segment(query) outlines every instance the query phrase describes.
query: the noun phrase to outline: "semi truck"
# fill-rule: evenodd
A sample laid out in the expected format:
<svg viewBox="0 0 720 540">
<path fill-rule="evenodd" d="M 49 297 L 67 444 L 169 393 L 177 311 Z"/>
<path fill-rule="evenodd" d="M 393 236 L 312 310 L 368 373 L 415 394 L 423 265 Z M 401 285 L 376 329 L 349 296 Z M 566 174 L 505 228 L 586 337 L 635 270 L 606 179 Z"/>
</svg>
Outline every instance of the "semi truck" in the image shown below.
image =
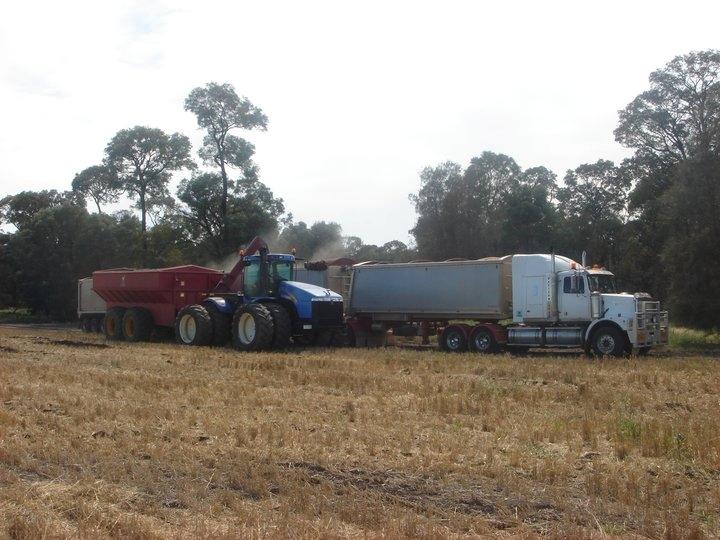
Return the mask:
<svg viewBox="0 0 720 540">
<path fill-rule="evenodd" d="M 239 350 L 250 351 L 283 349 L 293 340 L 311 343 L 344 326 L 342 296 L 326 288 L 293 280 L 294 256 L 289 254 L 272 254 L 263 240 L 256 237 L 241 254 L 237 263 L 229 273 L 194 265 L 154 269 L 116 269 L 96 271 L 92 277 L 92 289 L 106 304 L 101 330 L 109 340 L 146 341 L 156 328 L 172 328 L 177 342 L 183 345 L 223 345 L 229 341 Z M 79 309 L 80 317 L 91 318 Z"/>
<path fill-rule="evenodd" d="M 431 327 L 437 328 L 440 348 L 452 352 L 471 351 L 489 353 L 505 350 L 521 352 L 538 347 L 580 347 L 593 354 L 619 356 L 631 353 L 646 354 L 651 348 L 668 343 L 668 314 L 647 294 L 618 292 L 613 273 L 601 268 L 586 266 L 566 257 L 553 254 L 518 254 L 474 260 L 460 260 L 390 264 L 358 264 L 353 267 L 347 323 L 348 340 L 355 345 L 377 344 L 377 339 L 391 330 L 397 335 L 411 335 L 418 330 L 425 332 Z"/>
</svg>

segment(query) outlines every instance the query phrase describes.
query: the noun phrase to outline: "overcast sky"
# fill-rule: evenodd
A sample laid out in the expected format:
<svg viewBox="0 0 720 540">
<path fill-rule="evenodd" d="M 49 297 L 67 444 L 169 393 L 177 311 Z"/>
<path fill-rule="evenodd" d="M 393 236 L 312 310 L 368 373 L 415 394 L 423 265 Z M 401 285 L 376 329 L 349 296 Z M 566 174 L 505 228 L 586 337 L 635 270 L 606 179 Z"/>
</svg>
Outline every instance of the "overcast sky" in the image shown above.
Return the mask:
<svg viewBox="0 0 720 540">
<path fill-rule="evenodd" d="M 228 82 L 269 115 L 268 132 L 242 134 L 256 145 L 261 177 L 299 221 L 331 220 L 341 223 L 345 234 L 361 236 L 368 244 L 398 239 L 407 241 L 416 217 L 407 196 L 419 188 L 418 172 L 425 166 L 451 159 L 465 165 L 484 150 L 507 153 L 524 168 L 544 164 L 562 177 L 566 169 L 602 158 L 618 161 L 629 154 L 612 139 L 618 110 L 647 87 L 648 74 L 679 54 L 696 49 L 718 48 L 719 2 L 494 2 L 476 1 L 248 2 L 146 1 L 133 2 L 5 2 L 0 20 L 0 197 L 26 189 L 68 189 L 75 173 L 101 161 L 106 143 L 120 128 L 145 125 L 188 134 L 197 150 L 201 137 L 193 116 L 183 110 L 183 100 L 192 88 L 211 81 Z"/>
</svg>

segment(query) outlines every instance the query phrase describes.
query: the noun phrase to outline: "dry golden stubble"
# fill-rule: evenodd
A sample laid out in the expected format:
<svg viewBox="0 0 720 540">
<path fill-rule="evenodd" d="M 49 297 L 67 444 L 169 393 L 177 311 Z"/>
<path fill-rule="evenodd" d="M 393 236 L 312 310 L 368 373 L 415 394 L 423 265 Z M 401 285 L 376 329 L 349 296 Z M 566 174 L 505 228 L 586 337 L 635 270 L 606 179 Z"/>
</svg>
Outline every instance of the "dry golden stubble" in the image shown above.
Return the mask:
<svg viewBox="0 0 720 540">
<path fill-rule="evenodd" d="M 76 332 L 0 329 L 0 536 L 31 537 L 120 536 L 124 537 L 351 536 L 395 537 L 499 535 L 709 537 L 720 535 L 720 434 L 720 370 L 715 358 L 662 356 L 597 362 L 578 355 L 482 356 L 396 349 L 321 349 L 244 355 L 228 349 L 184 348 L 170 343 L 106 344 L 101 338 Z"/>
</svg>

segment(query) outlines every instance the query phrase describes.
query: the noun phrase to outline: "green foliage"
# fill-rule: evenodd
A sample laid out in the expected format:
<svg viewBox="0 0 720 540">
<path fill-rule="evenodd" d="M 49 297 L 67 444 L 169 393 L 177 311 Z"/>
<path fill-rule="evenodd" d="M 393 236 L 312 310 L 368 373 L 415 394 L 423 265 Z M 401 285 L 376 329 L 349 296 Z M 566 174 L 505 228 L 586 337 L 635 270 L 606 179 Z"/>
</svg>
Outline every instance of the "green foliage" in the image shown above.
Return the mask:
<svg viewBox="0 0 720 540">
<path fill-rule="evenodd" d="M 473 158 L 464 172 L 457 163 L 447 162 L 436 167 L 424 169 L 420 175 L 421 188 L 418 194 L 410 196 L 419 218 L 411 232 L 415 237 L 420 255 L 434 260 L 456 257 L 478 258 L 514 251 L 548 250 L 552 245 L 552 229 L 556 219 L 551 197 L 555 190 L 553 173 L 541 166 L 523 171 L 511 157 L 486 151 L 479 157 Z"/>
<path fill-rule="evenodd" d="M 147 228 L 147 214 L 150 209 L 157 207 L 160 201 L 165 202 L 169 195 L 167 187 L 172 172 L 183 169 L 194 169 L 195 165 L 190 156 L 191 143 L 187 137 L 178 133 L 168 135 L 159 129 L 138 126 L 119 131 L 108 144 L 105 151 L 107 163 L 115 170 L 122 187 L 130 197 L 136 199 L 141 215 L 141 229 L 143 237 L 143 249 L 147 253 L 147 242 L 145 236 Z"/>
<path fill-rule="evenodd" d="M 199 154 L 205 164 L 213 164 L 219 167 L 222 189 L 219 206 L 222 226 L 221 235 L 223 242 L 227 245 L 229 240 L 232 217 L 231 201 L 229 201 L 230 181 L 227 171 L 227 166 L 239 169 L 242 175 L 235 185 L 239 185 L 245 181 L 253 181 L 257 179 L 257 168 L 251 160 L 255 147 L 247 141 L 229 133 L 236 129 L 250 130 L 255 129 L 266 129 L 268 120 L 264 113 L 246 98 L 240 98 L 232 85 L 210 82 L 206 86 L 193 89 L 185 100 L 185 109 L 195 114 L 199 127 L 208 131 Z"/>
<path fill-rule="evenodd" d="M 115 203 L 118 199 L 123 187 L 115 169 L 106 165 L 97 165 L 86 168 L 76 175 L 72 182 L 72 190 L 81 194 L 82 196 L 90 198 L 96 204 L 98 213 L 102 213 L 101 204 Z"/>
<path fill-rule="evenodd" d="M 222 183 L 218 173 L 202 173 L 191 178 L 183 180 L 178 187 L 177 197 L 183 204 L 178 210 L 179 224 L 186 230 L 188 242 L 194 246 L 195 260 L 220 259 L 233 252 L 240 245 L 247 242 L 262 232 L 271 232 L 277 230 L 279 217 L 284 213 L 283 200 L 275 198 L 267 186 L 256 180 L 246 180 L 236 183 L 230 180 L 229 185 L 231 191 L 227 200 L 227 215 L 223 217 L 222 204 Z M 226 242 L 221 234 L 226 225 L 230 233 L 231 242 Z"/>
</svg>

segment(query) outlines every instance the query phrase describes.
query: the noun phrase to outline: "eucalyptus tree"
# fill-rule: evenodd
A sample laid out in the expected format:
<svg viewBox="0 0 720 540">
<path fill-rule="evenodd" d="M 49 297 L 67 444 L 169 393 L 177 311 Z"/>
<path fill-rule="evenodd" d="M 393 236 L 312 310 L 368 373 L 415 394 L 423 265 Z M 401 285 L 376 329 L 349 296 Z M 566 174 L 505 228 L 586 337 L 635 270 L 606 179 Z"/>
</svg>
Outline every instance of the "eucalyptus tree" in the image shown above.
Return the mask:
<svg viewBox="0 0 720 540">
<path fill-rule="evenodd" d="M 167 187 L 173 171 L 196 168 L 190 156 L 191 143 L 187 137 L 178 133 L 169 135 L 160 129 L 141 126 L 131 128 L 119 131 L 108 144 L 105 151 L 107 163 L 115 170 L 123 190 L 134 199 L 141 214 L 141 226 L 143 254 L 147 255 L 147 215 L 155 201 L 166 201 L 169 195 Z"/>
<path fill-rule="evenodd" d="M 122 185 L 118 176 L 117 171 L 112 167 L 105 164 L 88 167 L 76 175 L 72 182 L 72 189 L 85 197 L 91 198 L 96 205 L 98 213 L 102 214 L 101 204 L 109 204 L 117 201 L 122 191 Z"/>
<path fill-rule="evenodd" d="M 185 109 L 195 114 L 199 127 L 207 131 L 199 154 L 205 164 L 219 167 L 222 185 L 220 205 L 220 211 L 222 222 L 222 240 L 227 245 L 229 224 L 228 217 L 228 194 L 231 186 L 227 169 L 231 167 L 239 169 L 243 176 L 238 180 L 249 180 L 257 178 L 257 169 L 252 160 L 254 146 L 246 140 L 230 133 L 234 130 L 266 129 L 268 120 L 265 114 L 245 97 L 239 97 L 232 85 L 212 82 L 193 89 L 185 100 Z"/>
</svg>

